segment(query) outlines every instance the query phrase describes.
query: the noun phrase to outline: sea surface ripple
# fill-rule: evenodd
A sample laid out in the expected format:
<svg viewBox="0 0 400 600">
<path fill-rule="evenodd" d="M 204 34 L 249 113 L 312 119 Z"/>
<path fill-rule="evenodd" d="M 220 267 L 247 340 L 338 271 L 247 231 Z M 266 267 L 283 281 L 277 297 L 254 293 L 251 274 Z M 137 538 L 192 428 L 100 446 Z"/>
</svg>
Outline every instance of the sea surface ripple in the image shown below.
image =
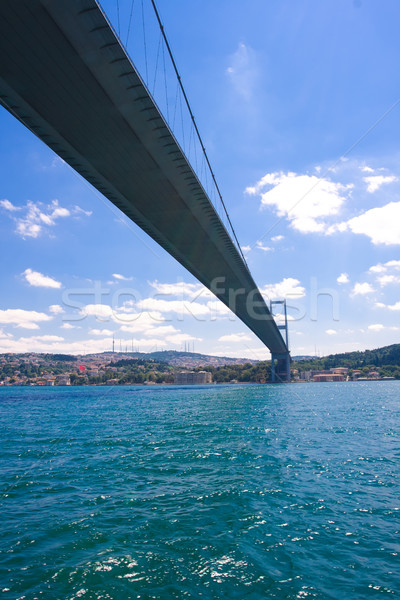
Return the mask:
<svg viewBox="0 0 400 600">
<path fill-rule="evenodd" d="M 184 599 L 335 599 L 400 598 L 400 382 L 360 382 L 280 385 L 79 387 L 75 388 L 0 388 L 1 471 L 0 502 L 0 592 L 5 600 Z"/>
</svg>

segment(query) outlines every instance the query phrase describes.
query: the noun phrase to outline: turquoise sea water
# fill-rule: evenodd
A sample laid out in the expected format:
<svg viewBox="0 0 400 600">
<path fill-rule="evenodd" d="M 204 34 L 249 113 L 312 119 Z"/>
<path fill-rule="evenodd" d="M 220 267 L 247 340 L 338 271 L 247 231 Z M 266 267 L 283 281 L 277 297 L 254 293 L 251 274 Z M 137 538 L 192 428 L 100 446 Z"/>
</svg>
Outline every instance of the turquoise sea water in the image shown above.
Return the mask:
<svg viewBox="0 0 400 600">
<path fill-rule="evenodd" d="M 11 599 L 214 599 L 285 599 L 306 598 L 356 600 L 368 598 L 400 598 L 400 382 L 187 387 L 161 386 L 154 387 L 0 388 L 1 471 L 0 506 L 0 597 Z"/>
</svg>

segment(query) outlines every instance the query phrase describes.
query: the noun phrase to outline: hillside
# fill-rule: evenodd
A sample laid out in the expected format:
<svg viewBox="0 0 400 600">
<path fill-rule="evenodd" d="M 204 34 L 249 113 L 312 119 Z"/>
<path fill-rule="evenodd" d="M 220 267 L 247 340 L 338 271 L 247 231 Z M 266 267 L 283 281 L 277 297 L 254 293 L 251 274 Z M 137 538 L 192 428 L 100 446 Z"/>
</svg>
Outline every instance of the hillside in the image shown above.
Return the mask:
<svg viewBox="0 0 400 600">
<path fill-rule="evenodd" d="M 95 354 L 85 356 L 84 358 L 97 359 L 105 355 L 112 360 L 126 360 L 136 358 L 150 360 L 167 363 L 172 366 L 192 368 L 207 366 L 213 366 L 215 367 L 227 365 L 242 365 L 246 363 L 255 364 L 259 361 L 243 358 L 222 357 L 198 353 L 168 350 L 166 351 L 157 351 L 148 353 L 136 352 L 122 352 Z"/>
<path fill-rule="evenodd" d="M 366 367 L 400 366 L 400 344 L 393 344 L 384 347 L 371 350 L 359 351 L 330 355 L 325 357 L 302 360 L 297 364 L 297 368 L 304 370 L 309 368 L 314 369 L 318 368 L 323 369 L 328 369 L 336 367 L 346 367 L 352 369 L 360 369 Z"/>
<path fill-rule="evenodd" d="M 119 352 L 76 356 L 61 354 L 15 354 L 9 353 L 0 355 L 0 385 L 37 385 L 70 384 L 77 385 L 114 383 L 121 384 L 153 382 L 157 383 L 173 383 L 175 372 L 185 369 L 205 370 L 210 371 L 214 382 L 221 383 L 233 381 L 244 382 L 266 382 L 270 380 L 270 361 L 255 361 L 185 352 L 169 351 L 147 353 Z M 301 357 L 291 362 L 293 381 L 318 376 L 318 371 L 326 371 L 339 367 L 346 367 L 350 378 L 368 377 L 382 378 L 387 377 L 400 379 L 400 343 L 368 351 L 343 353 L 319 358 Z"/>
</svg>

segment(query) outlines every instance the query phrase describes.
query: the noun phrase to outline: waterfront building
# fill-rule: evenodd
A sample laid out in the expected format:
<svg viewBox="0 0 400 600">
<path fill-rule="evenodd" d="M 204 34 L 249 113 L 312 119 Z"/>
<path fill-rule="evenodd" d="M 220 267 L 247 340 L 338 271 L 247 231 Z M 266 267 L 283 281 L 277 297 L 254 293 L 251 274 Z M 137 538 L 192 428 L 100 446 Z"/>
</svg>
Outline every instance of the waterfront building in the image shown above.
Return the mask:
<svg viewBox="0 0 400 600">
<path fill-rule="evenodd" d="M 368 373 L 368 377 L 374 379 L 379 379 L 380 377 L 380 373 L 376 371 L 373 371 Z"/>
<path fill-rule="evenodd" d="M 314 375 L 313 380 L 315 382 L 329 382 L 344 381 L 344 375 L 340 373 L 321 373 Z"/>
<path fill-rule="evenodd" d="M 206 371 L 183 371 L 176 374 L 174 378 L 174 383 L 180 385 L 188 385 L 211 384 L 212 382 L 212 376 L 210 372 Z"/>
</svg>

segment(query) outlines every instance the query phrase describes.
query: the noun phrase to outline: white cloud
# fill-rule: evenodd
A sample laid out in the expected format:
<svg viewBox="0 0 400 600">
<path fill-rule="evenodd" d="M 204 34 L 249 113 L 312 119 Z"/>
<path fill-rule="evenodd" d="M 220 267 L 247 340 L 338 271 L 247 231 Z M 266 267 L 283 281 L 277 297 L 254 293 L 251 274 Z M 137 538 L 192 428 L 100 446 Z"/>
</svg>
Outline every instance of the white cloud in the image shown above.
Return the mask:
<svg viewBox="0 0 400 600">
<path fill-rule="evenodd" d="M 244 254 L 248 254 L 251 250 L 257 249 L 261 250 L 265 252 L 269 252 L 274 251 L 274 248 L 269 246 L 264 245 L 262 241 L 258 240 L 255 245 L 251 246 L 250 245 L 242 246 L 241 248 Z M 271 238 L 271 241 L 279 241 L 278 238 L 283 240 L 283 236 L 276 236 L 276 238 Z"/>
<path fill-rule="evenodd" d="M 400 202 L 391 202 L 384 206 L 371 209 L 362 214 L 332 228 L 330 232 L 337 230 L 341 231 L 350 230 L 354 233 L 368 236 L 371 240 L 373 244 L 394 245 L 400 244 L 400 229 L 399 225 L 400 219 Z"/>
<path fill-rule="evenodd" d="M 385 326 L 381 324 L 373 324 L 368 326 L 368 329 L 372 331 L 378 332 L 383 330 L 394 331 L 399 331 L 400 328 L 396 326 Z"/>
<path fill-rule="evenodd" d="M 400 271 L 400 260 L 391 260 L 384 263 L 379 263 L 376 265 L 371 266 L 369 270 L 370 272 L 379 274 L 380 273 L 386 273 L 391 270 L 398 271 Z"/>
<path fill-rule="evenodd" d="M 382 185 L 390 183 L 397 181 L 397 177 L 391 176 L 376 175 L 374 176 L 369 176 L 364 178 L 364 180 L 367 184 L 367 190 L 369 193 L 373 193 L 379 189 Z"/>
<path fill-rule="evenodd" d="M 76 326 L 75 326 L 67 322 L 66 322 L 60 327 L 63 329 L 73 329 L 78 327 Z"/>
<path fill-rule="evenodd" d="M 87 211 L 76 205 L 73 208 L 73 212 L 76 214 L 82 214 L 86 216 L 91 216 L 93 213 L 93 211 Z"/>
<path fill-rule="evenodd" d="M 53 222 L 49 223 L 53 225 L 56 218 L 63 217 L 67 217 L 71 214 L 69 210 L 65 208 L 61 207 L 56 207 L 51 214 L 50 218 L 51 218 Z"/>
<path fill-rule="evenodd" d="M 181 332 L 172 325 L 160 325 L 156 323 L 151 323 L 147 326 L 143 327 L 143 324 L 139 324 L 139 328 L 135 322 L 134 324 L 130 325 L 125 325 L 121 326 L 120 330 L 128 333 L 135 334 L 140 332 L 143 335 L 153 335 L 162 336 L 174 334 Z"/>
<path fill-rule="evenodd" d="M 114 313 L 114 321 L 130 327 L 131 330 L 140 331 L 144 331 L 164 324 L 166 320 L 164 316 L 158 311 L 152 310 L 154 311 L 148 311 L 125 313 Z"/>
<path fill-rule="evenodd" d="M 279 235 L 271 237 L 271 241 L 274 242 L 278 242 L 283 240 L 284 238 L 284 236 L 282 235 Z"/>
<path fill-rule="evenodd" d="M 1 328 L 0 330 L 0 338 L 11 338 L 13 337 L 12 334 L 7 333 L 2 330 Z"/>
<path fill-rule="evenodd" d="M 0 206 L 9 211 L 12 212 L 20 210 L 20 207 L 18 207 L 14 205 L 7 199 L 2 199 L 4 200 L 0 200 Z"/>
<path fill-rule="evenodd" d="M 16 326 L 21 328 L 33 330 L 40 329 L 39 325 L 36 324 L 38 323 L 30 322 L 25 322 L 25 323 L 18 325 L 16 325 Z"/>
<path fill-rule="evenodd" d="M 337 331 L 333 329 L 327 329 L 325 332 L 326 334 L 331 335 L 336 335 L 337 333 Z"/>
<path fill-rule="evenodd" d="M 127 313 L 133 313 L 135 310 L 135 303 L 132 299 L 122 302 L 124 303 L 120 306 L 119 306 L 117 310 L 120 312 Z"/>
<path fill-rule="evenodd" d="M 49 306 L 49 311 L 53 314 L 61 314 L 65 312 L 63 308 L 59 305 L 53 305 Z"/>
<path fill-rule="evenodd" d="M 37 329 L 40 327 L 36 324 L 39 322 L 43 322 L 48 321 L 52 319 L 52 317 L 44 313 L 33 311 L 29 311 L 21 309 L 7 309 L 5 310 L 0 310 L 0 323 L 5 324 L 11 324 L 17 327 L 29 329 Z"/>
<path fill-rule="evenodd" d="M 373 287 L 367 282 L 362 282 L 364 283 L 357 283 L 355 284 L 351 293 L 352 296 L 361 295 L 365 295 L 371 293 L 375 291 Z"/>
<path fill-rule="evenodd" d="M 368 329 L 377 332 L 382 330 L 383 328 L 384 330 L 384 325 L 382 324 L 370 324 L 372 325 L 368 325 Z"/>
<path fill-rule="evenodd" d="M 17 221 L 16 232 L 24 238 L 29 237 L 35 238 L 38 237 L 42 230 L 42 227 L 38 224 L 33 222 L 28 219 L 21 220 Z"/>
<path fill-rule="evenodd" d="M 44 207 L 41 203 L 36 204 L 30 201 L 27 203 L 26 208 L 25 216 L 15 219 L 17 224 L 16 231 L 23 237 L 30 237 L 37 238 L 43 229 L 43 225 L 54 226 L 57 218 L 70 216 L 69 210 L 59 206 L 58 200 L 54 200 L 51 204 Z"/>
<path fill-rule="evenodd" d="M 81 315 L 85 317 L 88 316 L 95 316 L 99 320 L 104 321 L 108 321 L 114 317 L 114 312 L 111 306 L 102 304 L 89 304 L 81 308 Z"/>
<path fill-rule="evenodd" d="M 202 338 L 196 337 L 182 332 L 171 325 L 161 325 L 153 324 L 153 326 L 141 331 L 136 330 L 135 324 L 132 325 L 123 325 L 120 329 L 121 332 L 130 334 L 130 339 L 121 341 L 123 344 L 127 343 L 148 348 L 168 344 L 179 345 L 187 341 L 201 341 Z M 132 339 L 132 335 L 139 334 L 137 333 L 144 335 L 144 338 L 136 338 Z M 118 340 L 116 340 L 116 345 L 118 345 Z"/>
<path fill-rule="evenodd" d="M 185 314 L 202 321 L 215 319 L 217 316 L 222 317 L 233 314 L 220 300 L 209 300 L 203 303 L 196 301 L 177 299 L 170 300 L 154 297 L 149 297 L 134 303 L 130 301 L 119 307 L 114 308 L 108 305 L 100 304 L 89 304 L 81 308 L 78 318 L 95 317 L 98 321 L 119 323 L 122 331 L 132 334 L 142 333 L 147 336 L 152 335 L 162 336 L 178 334 L 182 333 L 171 325 L 167 325 L 166 320 L 171 321 L 175 315 L 182 318 Z M 173 284 L 160 284 L 156 282 L 159 289 L 175 293 L 179 292 L 180 286 Z M 186 290 L 189 295 L 202 293 L 203 287 L 192 284 L 184 284 L 189 286 Z M 106 335 L 105 331 L 95 329 L 90 332 L 95 335 Z M 70 321 L 74 321 L 77 316 L 71 315 Z"/>
<path fill-rule="evenodd" d="M 112 277 L 120 281 L 130 281 L 134 278 L 132 277 L 126 277 L 120 274 L 115 273 L 111 275 L 113 276 Z"/>
<path fill-rule="evenodd" d="M 148 311 L 158 311 L 161 313 L 189 314 L 193 316 L 200 316 L 209 314 L 209 310 L 208 306 L 195 301 L 171 300 L 166 300 L 154 298 L 147 298 L 139 301 L 137 304 L 138 308 Z"/>
<path fill-rule="evenodd" d="M 256 249 L 257 248 L 266 252 L 273 251 L 273 248 L 263 245 L 264 244 L 260 241 L 257 241 L 256 245 Z"/>
<path fill-rule="evenodd" d="M 396 311 L 400 311 L 400 301 L 399 301 L 392 305 L 387 305 L 387 307 L 389 310 Z"/>
<path fill-rule="evenodd" d="M 274 284 L 268 284 L 263 287 L 260 290 L 263 296 L 264 296 L 268 299 L 278 299 L 291 297 L 295 297 L 299 298 L 305 296 L 305 288 L 300 285 L 300 281 L 294 278 L 284 278 L 281 282 Z"/>
<path fill-rule="evenodd" d="M 161 325 L 153 324 L 153 325 L 142 330 L 140 333 L 147 337 L 142 338 L 142 342 L 151 336 L 152 344 L 150 345 L 170 344 L 179 345 L 187 341 L 201 341 L 202 338 L 196 337 L 183 332 L 171 325 Z M 139 331 L 135 331 L 135 324 L 131 325 L 125 325 L 121 327 L 121 331 L 122 331 L 133 335 Z"/>
<path fill-rule="evenodd" d="M 364 185 L 368 184 L 368 191 L 371 195 L 384 185 L 393 184 L 400 181 L 400 176 L 379 173 L 385 169 L 375 169 L 352 162 L 348 164 L 342 174 L 342 182 L 332 181 L 326 177 L 288 172 L 269 172 L 254 185 L 247 188 L 246 193 L 260 196 L 262 207 L 272 207 L 280 218 L 284 218 L 288 220 L 292 228 L 303 233 L 323 233 L 330 234 L 347 231 L 368 236 L 374 245 L 400 245 L 400 229 L 397 225 L 400 221 L 400 201 L 393 201 L 383 206 L 378 206 L 343 221 L 337 219 L 344 206 L 345 201 L 352 196 L 359 202 L 366 194 Z M 360 176 L 360 168 L 367 176 Z M 348 183 L 350 175 L 355 183 Z"/>
<path fill-rule="evenodd" d="M 23 238 L 36 238 L 47 228 L 54 226 L 57 220 L 71 216 L 71 211 L 64 207 L 60 206 L 58 200 L 53 200 L 50 204 L 36 203 L 28 201 L 26 205 L 22 207 L 15 207 L 9 200 L 4 200 L 0 202 L 2 207 L 9 211 L 11 217 L 14 221 L 16 225 L 15 231 Z M 17 211 L 21 211 L 18 215 L 12 214 Z M 74 213 L 78 207 L 75 206 Z M 86 211 L 80 211 L 86 214 Z"/>
<path fill-rule="evenodd" d="M 300 175 L 293 173 L 267 173 L 254 187 L 247 187 L 246 192 L 250 194 L 260 194 L 262 207 L 270 206 L 274 207 L 279 217 L 284 217 L 288 218 L 293 228 L 303 233 L 316 232 L 323 232 L 326 228 L 325 218 L 338 214 L 345 200 L 342 192 L 350 187 L 326 179 L 308 175 Z"/>
<path fill-rule="evenodd" d="M 99 336 L 109 336 L 113 335 L 114 332 L 108 329 L 90 329 L 89 332 L 89 334 Z"/>
<path fill-rule="evenodd" d="M 238 333 L 240 334 L 232 334 L 224 335 L 218 338 L 218 341 L 223 342 L 234 342 L 234 343 L 238 342 L 238 343 L 242 342 L 251 341 L 251 337 L 249 335 L 242 333 Z"/>
<path fill-rule="evenodd" d="M 41 339 L 42 336 L 34 336 L 30 337 L 22 337 L 18 339 L 0 339 L 0 352 L 47 352 L 51 353 L 55 352 L 59 352 L 71 354 L 85 354 L 89 353 L 102 352 L 106 350 L 111 350 L 110 343 L 110 338 L 80 340 L 73 342 L 67 342 L 60 337 L 60 340 L 50 339 L 54 336 L 44 336 L 46 339 Z"/>
<path fill-rule="evenodd" d="M 243 43 L 240 43 L 236 52 L 231 56 L 230 65 L 226 71 L 229 78 L 234 88 L 239 95 L 247 101 L 250 101 L 254 95 L 256 82 L 258 77 L 258 70 L 256 64 L 256 59 L 254 51 Z"/>
<path fill-rule="evenodd" d="M 134 309 L 121 312 L 121 308 L 113 309 L 111 306 L 102 304 L 89 304 L 81 308 L 79 317 L 81 319 L 87 317 L 94 317 L 101 322 L 108 322 L 112 321 L 121 325 L 121 330 L 132 333 L 145 332 L 151 330 L 155 330 L 161 324 L 165 324 L 165 318 L 160 311 L 155 310 L 134 312 Z M 74 316 L 72 316 L 70 321 L 74 321 Z"/>
<path fill-rule="evenodd" d="M 222 350 L 214 350 L 212 355 L 224 357 L 228 355 L 231 357 L 243 358 L 247 358 L 255 360 L 266 360 L 270 359 L 270 353 L 268 349 L 264 346 L 250 347 L 246 344 L 236 348 L 231 346 L 224 346 Z"/>
<path fill-rule="evenodd" d="M 202 338 L 195 337 L 185 333 L 177 333 L 179 334 L 170 335 L 166 336 L 166 340 L 171 343 L 179 345 L 187 341 L 202 341 Z"/>
<path fill-rule="evenodd" d="M 340 284 L 345 284 L 350 282 L 349 277 L 347 273 L 341 273 L 337 279 L 337 282 Z"/>
<path fill-rule="evenodd" d="M 59 342 L 64 341 L 64 338 L 60 336 L 52 335 L 43 335 L 39 336 L 23 337 L 19 338 L 20 341 L 29 341 L 34 342 L 38 341 L 47 342 Z"/>
<path fill-rule="evenodd" d="M 373 273 L 382 273 L 386 271 L 386 267 L 385 266 L 381 264 L 377 264 L 370 267 L 369 271 Z"/>
<path fill-rule="evenodd" d="M 398 270 L 400 270 L 400 260 L 391 260 L 387 262 L 386 261 L 385 266 L 387 268 L 392 268 Z"/>
<path fill-rule="evenodd" d="M 168 296 L 172 296 L 194 298 L 213 298 L 214 294 L 200 283 L 189 283 L 182 281 L 174 283 L 161 283 L 157 281 L 149 282 L 152 288 L 155 289 L 158 294 Z"/>
<path fill-rule="evenodd" d="M 58 281 L 50 277 L 44 275 L 29 268 L 22 273 L 28 283 L 33 286 L 38 287 L 56 288 L 57 289 L 61 288 L 62 284 Z"/>
<path fill-rule="evenodd" d="M 398 276 L 391 274 L 386 274 L 378 277 L 378 282 L 381 287 L 383 287 L 389 284 L 400 284 L 400 276 Z"/>
<path fill-rule="evenodd" d="M 122 340 L 122 347 L 126 346 L 124 345 L 133 346 L 141 350 L 146 349 L 150 350 L 158 348 L 164 344 L 165 344 L 165 340 L 158 338 L 155 337 L 151 338 L 130 338 L 127 340 Z M 115 340 L 115 347 L 117 351 L 117 347 L 118 348 L 117 344 L 117 340 Z M 108 341 L 111 339 L 107 337 Z"/>
<path fill-rule="evenodd" d="M 71 354 L 84 354 L 97 352 L 110 351 L 112 344 L 111 337 L 107 336 L 103 337 L 96 335 L 92 338 L 70 342 L 66 341 L 62 337 L 50 335 L 26 337 L 16 339 L 11 336 L 0 336 L 0 352 L 26 352 L 30 351 L 43 352 L 61 352 Z M 136 348 L 149 350 L 162 347 L 164 345 L 180 345 L 186 341 L 201 341 L 201 338 L 190 335 L 173 329 L 167 335 L 159 336 L 157 330 L 154 330 L 153 337 L 133 337 L 131 336 L 127 339 L 121 339 L 121 344 L 123 348 L 128 347 L 132 345 Z M 116 349 L 118 349 L 119 340 L 115 340 Z"/>
</svg>

